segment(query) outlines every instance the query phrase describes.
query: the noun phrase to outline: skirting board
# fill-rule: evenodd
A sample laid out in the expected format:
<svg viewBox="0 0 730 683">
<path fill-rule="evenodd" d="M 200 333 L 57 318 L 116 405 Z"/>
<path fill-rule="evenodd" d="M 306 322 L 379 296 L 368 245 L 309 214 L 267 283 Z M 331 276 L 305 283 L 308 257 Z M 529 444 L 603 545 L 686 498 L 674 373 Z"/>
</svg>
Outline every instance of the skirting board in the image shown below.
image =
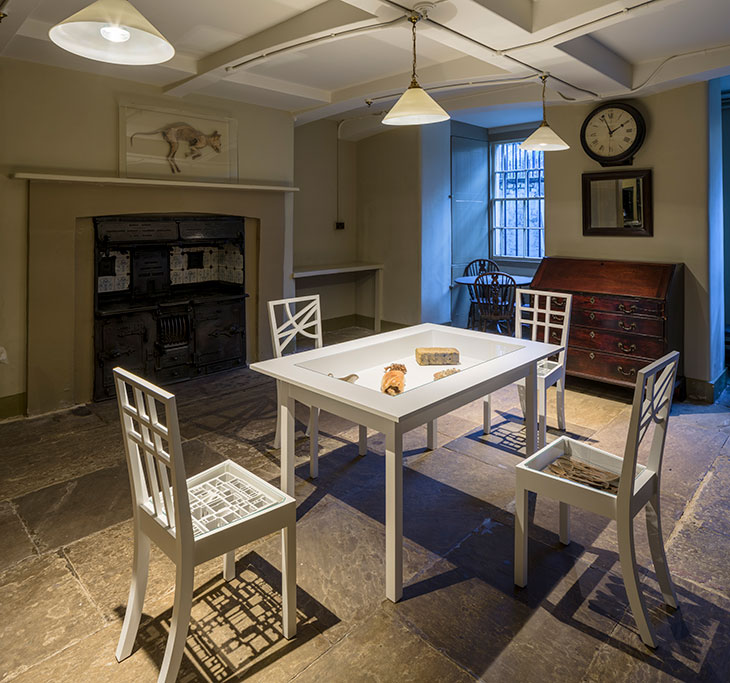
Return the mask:
<svg viewBox="0 0 730 683">
<path fill-rule="evenodd" d="M 727 368 L 724 368 L 719 377 L 713 382 L 709 382 L 686 377 L 687 393 L 688 398 L 706 403 L 713 403 L 718 400 L 725 389 L 728 381 Z"/>
</svg>

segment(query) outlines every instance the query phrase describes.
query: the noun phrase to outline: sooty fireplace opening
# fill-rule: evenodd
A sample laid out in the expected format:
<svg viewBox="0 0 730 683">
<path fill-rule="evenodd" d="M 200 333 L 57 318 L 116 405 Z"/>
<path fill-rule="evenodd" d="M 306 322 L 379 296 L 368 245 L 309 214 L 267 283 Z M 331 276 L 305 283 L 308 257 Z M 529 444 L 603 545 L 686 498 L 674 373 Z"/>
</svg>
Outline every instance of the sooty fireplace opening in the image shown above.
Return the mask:
<svg viewBox="0 0 730 683">
<path fill-rule="evenodd" d="M 178 214 L 174 215 L 103 216 L 95 218 L 95 362 L 94 400 L 115 396 L 112 369 L 119 365 L 160 385 L 180 381 L 200 375 L 245 365 L 245 298 L 244 219 L 240 217 Z"/>
</svg>

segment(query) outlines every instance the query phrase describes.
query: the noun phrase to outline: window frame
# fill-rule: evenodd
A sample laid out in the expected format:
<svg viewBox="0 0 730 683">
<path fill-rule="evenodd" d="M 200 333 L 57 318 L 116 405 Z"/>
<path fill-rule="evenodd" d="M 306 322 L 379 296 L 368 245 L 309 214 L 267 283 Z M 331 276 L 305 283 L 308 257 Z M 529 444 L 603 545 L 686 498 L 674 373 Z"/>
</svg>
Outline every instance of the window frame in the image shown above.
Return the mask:
<svg viewBox="0 0 730 683">
<path fill-rule="evenodd" d="M 495 149 L 497 144 L 514 143 L 519 143 L 525 140 L 540 124 L 537 122 L 523 126 L 518 129 L 512 126 L 500 131 L 490 130 L 488 138 L 489 152 L 488 220 L 488 238 L 490 258 L 500 263 L 517 265 L 521 264 L 528 265 L 538 265 L 544 257 L 522 256 L 499 256 L 495 254 L 495 240 L 494 207 L 497 199 L 494 192 L 496 179 Z M 543 251 L 545 251 L 545 196 L 543 192 L 543 195 L 532 199 L 543 199 L 543 224 L 540 228 L 542 232 Z M 544 182 L 544 156 L 543 158 L 543 184 Z"/>
</svg>

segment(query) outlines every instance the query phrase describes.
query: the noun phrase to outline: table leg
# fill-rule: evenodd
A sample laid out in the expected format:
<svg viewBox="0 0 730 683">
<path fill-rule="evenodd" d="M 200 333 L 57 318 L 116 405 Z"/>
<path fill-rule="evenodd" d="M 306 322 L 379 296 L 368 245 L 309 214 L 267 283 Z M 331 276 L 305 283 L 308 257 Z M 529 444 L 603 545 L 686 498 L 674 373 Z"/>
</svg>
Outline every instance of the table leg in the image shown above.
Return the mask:
<svg viewBox="0 0 730 683">
<path fill-rule="evenodd" d="M 537 376 L 536 363 L 532 363 L 528 372 L 525 378 L 525 414 L 526 436 L 526 457 L 532 455 L 537 449 Z"/>
<path fill-rule="evenodd" d="M 295 402 L 289 392 L 289 386 L 281 381 L 278 396 L 279 404 L 281 452 L 280 460 L 281 480 L 281 490 L 293 497 L 295 488 L 295 480 L 294 476 L 295 462 L 294 433 L 294 418 Z"/>
<path fill-rule="evenodd" d="M 386 578 L 386 597 L 393 602 L 397 602 L 402 596 L 403 526 L 403 470 L 402 433 L 395 425 L 386 435 L 386 560 L 385 564 Z"/>
<path fill-rule="evenodd" d="M 427 450 L 435 450 L 437 447 L 437 420 L 435 419 L 427 423 Z"/>
<path fill-rule="evenodd" d="M 383 270 L 378 268 L 375 272 L 374 295 L 374 330 L 377 334 L 381 331 L 382 309 L 383 276 Z"/>
</svg>

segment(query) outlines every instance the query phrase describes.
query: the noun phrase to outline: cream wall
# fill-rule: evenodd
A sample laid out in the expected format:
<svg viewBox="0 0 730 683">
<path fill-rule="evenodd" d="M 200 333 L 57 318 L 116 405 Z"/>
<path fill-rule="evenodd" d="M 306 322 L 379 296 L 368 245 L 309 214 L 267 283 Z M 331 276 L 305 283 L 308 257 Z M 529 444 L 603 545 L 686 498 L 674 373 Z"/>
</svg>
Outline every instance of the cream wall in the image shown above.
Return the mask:
<svg viewBox="0 0 730 683">
<path fill-rule="evenodd" d="M 118 175 L 118 104 L 121 100 L 226 113 L 238 120 L 239 160 L 239 180 L 291 184 L 293 180 L 293 124 L 289 113 L 234 102 L 202 97 L 176 98 L 161 96 L 159 88 L 127 81 L 24 62 L 0 58 L 0 128 L 3 132 L 3 142 L 0 146 L 0 344 L 8 350 L 9 365 L 0 365 L 0 410 L 4 399 L 12 400 L 26 391 L 26 354 L 27 204 L 28 190 L 26 181 L 10 180 L 8 174 L 19 170 L 28 171 L 99 175 Z"/>
<path fill-rule="evenodd" d="M 357 148 L 357 180 L 358 254 L 362 260 L 385 264 L 383 287 L 383 317 L 386 321 L 407 325 L 421 323 L 420 295 L 421 289 L 421 218 L 420 135 L 417 127 L 405 127 L 401 129 L 390 130 L 360 141 Z M 357 313 L 372 317 L 372 288 L 359 287 Z"/>
<path fill-rule="evenodd" d="M 329 120 L 323 120 L 294 128 L 294 184 L 301 189 L 294 198 L 294 262 L 296 266 L 302 266 L 343 263 L 357 260 L 356 177 L 356 143 L 338 139 L 338 122 Z M 357 283 L 364 276 L 351 274 L 335 276 L 299 279 L 296 286 L 298 296 L 320 293 L 323 319 L 355 315 Z M 335 230 L 335 221 L 344 221 L 345 230 Z"/>
<path fill-rule="evenodd" d="M 570 150 L 545 154 L 546 237 L 546 255 L 658 262 L 685 262 L 685 373 L 689 378 L 714 382 L 717 374 L 716 362 L 711 361 L 710 325 L 711 318 L 709 288 L 708 139 L 708 87 L 705 82 L 630 101 L 644 114 L 647 125 L 646 141 L 634 160 L 634 168 L 652 168 L 653 182 L 654 236 L 649 238 L 584 237 L 582 233 L 581 198 L 581 173 L 603 170 L 598 164 L 585 155 L 579 141 L 580 124 L 597 103 L 578 106 L 551 107 L 548 111 L 549 124 L 571 146 Z"/>
</svg>

